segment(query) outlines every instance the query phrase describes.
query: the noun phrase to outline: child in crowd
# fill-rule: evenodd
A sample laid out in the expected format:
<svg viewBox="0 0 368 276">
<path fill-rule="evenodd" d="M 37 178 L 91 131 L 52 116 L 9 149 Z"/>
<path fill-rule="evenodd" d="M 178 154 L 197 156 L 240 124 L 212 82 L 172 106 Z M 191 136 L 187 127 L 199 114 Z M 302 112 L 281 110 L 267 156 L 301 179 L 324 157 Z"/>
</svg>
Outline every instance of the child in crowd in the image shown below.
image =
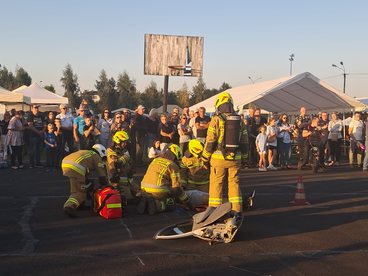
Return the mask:
<svg viewBox="0 0 368 276">
<path fill-rule="evenodd" d="M 84 148 L 82 149 L 91 149 L 94 144 L 96 143 L 97 137 L 99 134 L 100 136 L 100 132 L 95 125 L 93 121 L 91 116 L 90 115 L 85 118 L 85 125 L 83 129 L 84 137 L 83 135 L 84 143 Z"/>
<path fill-rule="evenodd" d="M 57 138 L 55 134 L 54 127 L 55 126 L 51 123 L 50 122 L 47 126 L 47 131 L 45 134 L 44 141 L 46 148 L 46 157 L 47 167 L 46 171 L 50 171 L 56 168 L 56 163 L 57 143 Z"/>
<path fill-rule="evenodd" d="M 152 147 L 149 148 L 148 157 L 150 160 L 151 161 L 155 158 L 161 155 L 162 153 L 161 149 L 160 148 L 160 142 L 159 140 L 155 140 L 153 143 Z"/>
<path fill-rule="evenodd" d="M 267 144 L 266 126 L 265 125 L 261 125 L 259 129 L 260 133 L 257 135 L 255 143 L 256 143 L 256 147 L 259 154 L 259 171 L 267 171 L 266 164 Z"/>
<path fill-rule="evenodd" d="M 62 143 L 62 134 L 61 119 L 59 118 L 55 118 L 54 124 L 55 122 L 55 132 L 57 144 L 58 146 L 56 152 L 56 166 L 59 167 L 60 167 L 61 163 L 61 161 L 64 157 L 65 148 L 63 148 L 61 147 Z"/>
</svg>

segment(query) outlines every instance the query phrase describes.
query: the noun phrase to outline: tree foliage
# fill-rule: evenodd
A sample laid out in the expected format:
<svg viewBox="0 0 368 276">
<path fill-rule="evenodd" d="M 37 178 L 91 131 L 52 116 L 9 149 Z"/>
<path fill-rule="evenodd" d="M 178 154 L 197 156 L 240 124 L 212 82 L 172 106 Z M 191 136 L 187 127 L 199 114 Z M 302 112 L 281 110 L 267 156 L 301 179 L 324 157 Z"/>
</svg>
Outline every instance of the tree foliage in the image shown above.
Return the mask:
<svg viewBox="0 0 368 276">
<path fill-rule="evenodd" d="M 49 85 L 47 85 L 43 87 L 45 89 L 53 93 L 56 93 L 56 91 L 53 85 L 51 84 Z"/>
<path fill-rule="evenodd" d="M 100 80 L 96 80 L 95 88 L 97 89 L 97 92 L 100 97 L 99 106 L 100 109 L 103 109 L 105 107 L 109 107 L 110 109 L 114 109 L 118 106 L 117 101 L 115 86 L 116 83 L 113 77 L 109 79 L 107 75 L 105 70 L 103 69 L 100 74 L 99 79 Z"/>
<path fill-rule="evenodd" d="M 117 80 L 116 89 L 117 95 L 117 99 L 118 107 L 125 107 L 130 109 L 134 109 L 137 105 L 138 101 L 138 96 L 135 81 L 131 79 L 130 78 L 127 72 L 122 73 L 124 74 L 119 74 Z"/>
<path fill-rule="evenodd" d="M 177 104 L 182 107 L 189 107 L 190 103 L 189 91 L 186 83 L 184 83 L 181 89 L 177 91 Z"/>
<path fill-rule="evenodd" d="M 25 70 L 23 67 L 19 67 L 16 69 L 15 78 L 15 88 L 12 89 L 14 89 L 23 85 L 27 85 L 27 86 L 31 85 L 32 81 L 32 79 L 29 75 Z"/>
<path fill-rule="evenodd" d="M 153 81 L 152 80 L 150 84 L 147 88 L 146 87 L 144 91 L 140 96 L 140 102 L 138 102 L 142 104 L 148 109 L 157 108 L 161 106 L 162 104 L 162 96 L 163 94 L 161 90 L 159 93 L 157 86 L 157 84 Z"/>
<path fill-rule="evenodd" d="M 78 78 L 76 74 L 74 74 L 72 68 L 70 64 L 67 64 L 63 72 L 63 77 L 59 80 L 62 82 L 62 86 L 65 90 L 64 96 L 68 97 L 70 107 L 74 108 L 78 108 L 79 107 L 78 102 L 78 94 L 80 90 L 79 89 Z"/>
<path fill-rule="evenodd" d="M 32 83 L 32 79 L 23 67 L 17 67 L 15 73 L 15 75 L 4 66 L 4 67 L 0 68 L 0 86 L 9 90 L 13 90 L 23 85 L 27 85 L 28 86 Z"/>
<path fill-rule="evenodd" d="M 199 77 L 195 85 L 193 86 L 192 93 L 190 101 L 191 101 L 191 104 L 194 104 L 203 101 L 205 98 L 206 85 L 202 77 Z"/>
</svg>

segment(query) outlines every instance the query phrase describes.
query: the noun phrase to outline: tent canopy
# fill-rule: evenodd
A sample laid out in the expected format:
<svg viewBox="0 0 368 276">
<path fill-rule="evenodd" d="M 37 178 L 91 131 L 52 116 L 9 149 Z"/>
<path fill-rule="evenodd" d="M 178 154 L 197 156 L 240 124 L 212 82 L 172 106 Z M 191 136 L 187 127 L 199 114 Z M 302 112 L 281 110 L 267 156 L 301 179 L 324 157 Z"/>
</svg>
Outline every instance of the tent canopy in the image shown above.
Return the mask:
<svg viewBox="0 0 368 276">
<path fill-rule="evenodd" d="M 60 96 L 45 89 L 40 86 L 36 83 L 32 83 L 29 87 L 25 86 L 23 86 L 17 89 L 13 90 L 13 92 L 20 93 L 31 98 L 31 103 L 34 104 L 49 105 L 64 104 L 68 104 L 68 98 Z"/>
<path fill-rule="evenodd" d="M 24 95 L 19 93 L 14 93 L 1 87 L 0 88 L 0 103 L 9 104 L 13 104 L 18 103 L 31 105 L 31 101 L 30 97 Z"/>
<path fill-rule="evenodd" d="M 354 109 L 364 109 L 364 104 L 334 88 L 326 83 L 320 80 L 310 73 L 306 72 L 301 74 L 263 82 L 237 87 L 227 90 L 233 98 L 235 109 L 242 110 L 243 106 L 247 104 L 252 103 L 261 108 L 270 112 L 281 113 L 298 113 L 302 106 L 306 107 L 307 111 L 312 113 L 316 113 L 320 111 L 328 111 L 326 112 L 336 111 L 345 112 Z M 206 108 L 206 111 L 211 112 L 215 111 L 214 105 L 217 94 L 205 100 L 190 107 L 190 109 L 195 109 L 202 106 Z"/>
</svg>

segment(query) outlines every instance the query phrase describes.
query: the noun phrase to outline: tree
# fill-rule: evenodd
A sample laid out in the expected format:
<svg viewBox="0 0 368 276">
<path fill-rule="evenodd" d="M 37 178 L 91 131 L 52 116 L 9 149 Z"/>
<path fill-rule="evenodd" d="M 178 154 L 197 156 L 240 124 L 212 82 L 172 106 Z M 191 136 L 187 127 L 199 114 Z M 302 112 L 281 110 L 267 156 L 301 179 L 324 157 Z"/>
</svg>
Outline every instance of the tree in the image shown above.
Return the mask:
<svg viewBox="0 0 368 276">
<path fill-rule="evenodd" d="M 2 67 L 2 69 L 0 69 L 0 86 L 6 89 L 11 90 L 15 89 L 16 87 L 15 82 L 15 78 L 12 72 L 7 69 L 6 67 Z"/>
<path fill-rule="evenodd" d="M 45 89 L 53 93 L 56 93 L 56 91 L 53 85 L 51 84 L 49 85 L 47 85 L 43 87 Z"/>
<path fill-rule="evenodd" d="M 202 77 L 199 77 L 194 87 L 193 85 L 192 95 L 190 100 L 192 105 L 202 101 L 205 99 L 205 95 L 204 93 L 206 89 L 206 85 L 204 82 Z"/>
<path fill-rule="evenodd" d="M 224 81 L 220 87 L 219 87 L 218 91 L 221 92 L 225 91 L 232 88 L 231 85 L 225 82 Z"/>
<path fill-rule="evenodd" d="M 23 85 L 27 85 L 27 86 L 31 85 L 32 81 L 32 79 L 29 75 L 25 70 L 23 67 L 18 67 L 20 68 L 17 68 L 15 72 L 16 72 L 15 77 L 15 83 L 16 87 L 14 89 Z"/>
<path fill-rule="evenodd" d="M 78 78 L 76 74 L 74 74 L 70 64 L 67 64 L 64 71 L 63 70 L 63 75 L 61 79 L 59 80 L 62 82 L 62 86 L 65 90 L 65 94 L 63 95 L 68 98 L 70 107 L 75 108 L 79 107 L 78 106 L 78 94 L 80 90 L 79 89 Z"/>
<path fill-rule="evenodd" d="M 103 69 L 100 74 L 99 78 L 96 82 L 95 86 L 97 90 L 98 95 L 100 96 L 99 107 L 101 109 L 107 107 L 111 109 L 115 109 L 117 106 L 117 102 L 115 88 L 116 81 L 112 78 L 108 79 L 107 75 L 105 70 Z"/>
<path fill-rule="evenodd" d="M 157 88 L 157 84 L 153 81 L 151 81 L 150 85 L 146 88 L 145 88 L 144 92 L 140 95 L 141 101 L 142 104 L 148 109 L 160 107 L 162 104 L 162 96 L 163 92 L 161 91 L 159 92 Z"/>
<path fill-rule="evenodd" d="M 118 107 L 125 107 L 130 109 L 134 109 L 137 105 L 138 99 L 137 91 L 135 81 L 130 79 L 129 75 L 125 71 L 123 74 L 119 74 L 117 80 L 116 88 L 117 92 L 117 99 Z"/>
<path fill-rule="evenodd" d="M 181 89 L 177 91 L 177 104 L 181 107 L 189 107 L 190 104 L 189 91 L 186 83 L 184 83 Z"/>
</svg>

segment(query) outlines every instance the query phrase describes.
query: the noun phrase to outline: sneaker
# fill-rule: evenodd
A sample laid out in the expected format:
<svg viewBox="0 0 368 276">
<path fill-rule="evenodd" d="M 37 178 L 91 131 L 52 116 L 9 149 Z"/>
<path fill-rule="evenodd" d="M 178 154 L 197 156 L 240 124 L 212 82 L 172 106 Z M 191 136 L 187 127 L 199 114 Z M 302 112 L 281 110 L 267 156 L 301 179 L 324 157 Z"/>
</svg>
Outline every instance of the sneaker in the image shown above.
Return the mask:
<svg viewBox="0 0 368 276">
<path fill-rule="evenodd" d="M 76 212 L 76 210 L 70 207 L 64 207 L 64 212 L 67 216 L 71 218 L 75 218 L 77 217 Z"/>
<path fill-rule="evenodd" d="M 19 169 L 23 169 L 24 167 L 24 165 L 19 165 L 18 167 Z"/>
<path fill-rule="evenodd" d="M 328 166 L 332 166 L 336 163 L 334 161 L 330 161 L 328 164 Z"/>
<path fill-rule="evenodd" d="M 141 197 L 139 202 L 137 206 L 137 210 L 138 214 L 144 214 L 147 206 L 147 198 L 145 197 Z"/>
<path fill-rule="evenodd" d="M 274 165 L 270 165 L 268 169 L 275 171 L 278 170 Z"/>
<path fill-rule="evenodd" d="M 267 170 L 267 168 L 265 167 L 258 169 L 263 172 L 266 172 Z"/>
<path fill-rule="evenodd" d="M 38 168 L 43 168 L 42 164 L 37 164 L 33 167 Z"/>
<path fill-rule="evenodd" d="M 18 167 L 16 166 L 11 166 L 12 169 L 18 169 Z"/>
<path fill-rule="evenodd" d="M 260 168 L 259 166 L 258 171 L 261 171 L 259 172 L 263 171 L 261 167 Z"/>
</svg>

